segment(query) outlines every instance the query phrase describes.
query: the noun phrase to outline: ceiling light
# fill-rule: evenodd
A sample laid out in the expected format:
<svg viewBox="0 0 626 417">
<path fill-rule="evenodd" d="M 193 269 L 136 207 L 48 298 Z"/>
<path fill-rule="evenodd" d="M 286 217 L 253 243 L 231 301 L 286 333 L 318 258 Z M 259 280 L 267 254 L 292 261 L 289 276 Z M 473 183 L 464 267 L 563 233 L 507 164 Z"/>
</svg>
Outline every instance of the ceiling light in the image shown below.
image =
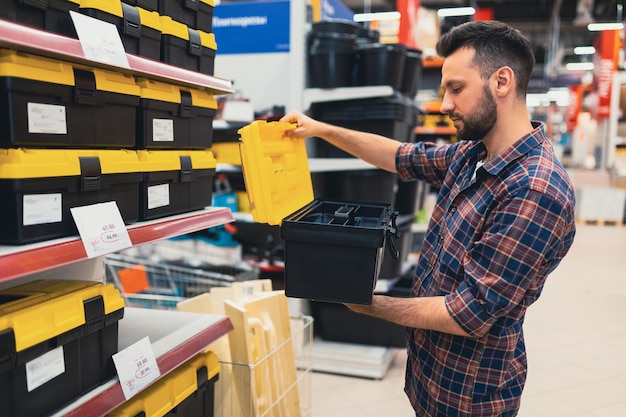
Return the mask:
<svg viewBox="0 0 626 417">
<path fill-rule="evenodd" d="M 443 8 L 437 10 L 437 15 L 441 18 L 449 17 L 466 16 L 470 16 L 475 14 L 476 10 L 472 7 L 458 7 L 456 8 Z"/>
<path fill-rule="evenodd" d="M 573 52 L 577 55 L 593 55 L 596 51 L 594 47 L 592 46 L 579 46 L 574 48 Z"/>
<path fill-rule="evenodd" d="M 395 20 L 399 20 L 401 16 L 400 12 L 394 11 L 390 12 L 365 13 L 356 14 L 352 17 L 355 22 L 368 22 L 372 21 Z"/>
<path fill-rule="evenodd" d="M 588 24 L 587 29 L 590 31 L 595 31 L 616 30 L 620 30 L 624 28 L 624 24 L 620 22 L 611 22 L 609 23 L 592 23 Z"/>
<path fill-rule="evenodd" d="M 570 63 L 566 64 L 566 69 L 570 71 L 589 71 L 594 69 L 594 64 L 591 62 L 578 62 L 576 63 Z"/>
</svg>

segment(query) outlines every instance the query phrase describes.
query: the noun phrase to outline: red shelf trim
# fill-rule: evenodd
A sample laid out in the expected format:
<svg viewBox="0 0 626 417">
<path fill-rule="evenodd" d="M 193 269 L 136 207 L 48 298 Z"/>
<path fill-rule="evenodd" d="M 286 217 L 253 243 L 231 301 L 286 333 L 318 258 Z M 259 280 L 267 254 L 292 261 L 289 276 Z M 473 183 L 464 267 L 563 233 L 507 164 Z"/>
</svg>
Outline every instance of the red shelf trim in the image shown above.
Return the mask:
<svg viewBox="0 0 626 417">
<path fill-rule="evenodd" d="M 70 240 L 52 241 L 48 245 L 20 250 L 18 245 L 15 252 L 0 256 L 0 282 L 10 280 L 88 259 L 81 240 L 78 236 Z M 129 237 L 134 246 L 193 232 L 199 230 L 217 226 L 234 221 L 232 214 L 228 208 L 212 208 L 205 210 L 186 214 L 128 226 Z"/>
<path fill-rule="evenodd" d="M 79 40 L 34 28 L 28 27 L 9 21 L 0 19 L 0 46 L 45 56 L 118 71 L 135 75 L 141 75 L 178 84 L 208 89 L 214 94 L 222 94 L 234 92 L 230 81 L 219 77 L 211 76 L 131 54 L 126 53 L 130 68 L 119 67 L 90 60 L 85 57 Z"/>
<path fill-rule="evenodd" d="M 234 329 L 228 316 L 223 319 L 173 349 L 157 358 L 157 362 L 161 374 L 160 379 L 203 350 L 211 343 Z M 120 384 L 118 383 L 66 414 L 66 417 L 86 417 L 103 416 L 109 413 L 126 401 Z"/>
</svg>

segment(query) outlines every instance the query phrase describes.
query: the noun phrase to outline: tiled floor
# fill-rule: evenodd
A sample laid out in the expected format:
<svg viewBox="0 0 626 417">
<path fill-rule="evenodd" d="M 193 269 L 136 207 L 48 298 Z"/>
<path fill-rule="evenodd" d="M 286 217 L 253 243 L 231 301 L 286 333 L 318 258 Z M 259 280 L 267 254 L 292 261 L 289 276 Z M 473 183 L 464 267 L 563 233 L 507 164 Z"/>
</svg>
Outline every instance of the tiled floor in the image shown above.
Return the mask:
<svg viewBox="0 0 626 417">
<path fill-rule="evenodd" d="M 525 326 L 526 339 L 529 358 L 529 373 L 519 417 L 626 417 L 626 227 L 610 226 L 589 226 L 579 225 L 577 237 L 569 255 L 549 278 L 539 301 L 528 310 Z M 403 392 L 405 356 L 403 350 L 398 349 L 394 364 L 382 380 L 371 380 L 313 372 L 312 417 L 406 417 L 415 416 Z"/>
</svg>

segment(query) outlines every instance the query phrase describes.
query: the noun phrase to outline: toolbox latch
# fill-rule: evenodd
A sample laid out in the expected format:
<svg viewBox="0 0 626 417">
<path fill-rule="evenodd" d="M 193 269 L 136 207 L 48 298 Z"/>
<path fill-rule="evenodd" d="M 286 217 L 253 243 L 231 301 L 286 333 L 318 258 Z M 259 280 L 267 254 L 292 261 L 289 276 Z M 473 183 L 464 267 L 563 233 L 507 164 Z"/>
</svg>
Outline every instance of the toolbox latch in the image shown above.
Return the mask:
<svg viewBox="0 0 626 417">
<path fill-rule="evenodd" d="M 385 226 L 386 240 L 387 249 L 388 249 L 393 259 L 399 259 L 399 252 L 396 247 L 393 238 L 400 238 L 400 232 L 397 226 L 396 221 L 397 217 L 399 213 L 397 210 L 390 209 L 390 225 Z"/>
<path fill-rule="evenodd" d="M 181 90 L 180 92 L 181 98 L 181 102 L 179 112 L 179 116 L 182 117 L 189 118 L 193 117 L 193 110 L 192 97 L 190 91 Z"/>
<path fill-rule="evenodd" d="M 90 191 L 99 190 L 101 187 L 100 179 L 101 175 L 101 167 L 99 158 L 96 156 L 90 156 L 88 157 L 79 157 L 79 160 L 81 172 L 81 183 L 80 185 L 81 191 Z"/>
<path fill-rule="evenodd" d="M 3 373 L 13 368 L 16 354 L 15 337 L 13 329 L 9 329 L 0 330 L 0 373 Z"/>
<path fill-rule="evenodd" d="M 83 302 L 84 309 L 85 323 L 85 334 L 89 334 L 93 332 L 105 328 L 105 320 L 104 301 L 102 296 L 96 296 Z"/>
<path fill-rule="evenodd" d="M 43 10 L 47 10 L 48 6 L 48 1 L 46 0 L 20 0 L 18 4 L 37 8 Z"/>
<path fill-rule="evenodd" d="M 141 36 L 141 21 L 140 17 L 139 12 L 136 7 L 129 5 L 125 3 L 122 3 L 123 21 L 123 34 L 138 38 Z"/>
<path fill-rule="evenodd" d="M 191 180 L 193 168 L 192 169 L 192 164 L 190 156 L 186 155 L 180 155 L 180 162 L 181 166 L 179 182 L 190 182 Z"/>
<path fill-rule="evenodd" d="M 184 3 L 184 7 L 191 10 L 197 11 L 199 7 L 198 2 L 198 0 L 185 0 Z"/>
<path fill-rule="evenodd" d="M 77 104 L 84 104 L 95 105 L 97 97 L 96 96 L 97 89 L 96 88 L 95 74 L 93 72 L 89 71 L 74 69 L 75 86 L 74 89 L 74 102 Z"/>
<path fill-rule="evenodd" d="M 188 52 L 190 55 L 197 56 L 202 56 L 202 45 L 200 36 L 199 32 L 194 29 L 188 28 L 189 37 Z"/>
</svg>

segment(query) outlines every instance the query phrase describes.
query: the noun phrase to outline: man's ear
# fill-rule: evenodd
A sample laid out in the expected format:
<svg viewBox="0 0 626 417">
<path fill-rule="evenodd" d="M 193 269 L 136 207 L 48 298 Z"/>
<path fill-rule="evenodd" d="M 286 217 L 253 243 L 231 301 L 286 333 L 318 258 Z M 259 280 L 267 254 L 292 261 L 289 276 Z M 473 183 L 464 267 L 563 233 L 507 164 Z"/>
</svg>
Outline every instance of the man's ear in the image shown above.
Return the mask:
<svg viewBox="0 0 626 417">
<path fill-rule="evenodd" d="M 505 66 L 498 69 L 494 74 L 495 79 L 496 83 L 496 94 L 500 97 L 504 97 L 515 89 L 515 76 L 513 71 L 509 66 Z"/>
</svg>

